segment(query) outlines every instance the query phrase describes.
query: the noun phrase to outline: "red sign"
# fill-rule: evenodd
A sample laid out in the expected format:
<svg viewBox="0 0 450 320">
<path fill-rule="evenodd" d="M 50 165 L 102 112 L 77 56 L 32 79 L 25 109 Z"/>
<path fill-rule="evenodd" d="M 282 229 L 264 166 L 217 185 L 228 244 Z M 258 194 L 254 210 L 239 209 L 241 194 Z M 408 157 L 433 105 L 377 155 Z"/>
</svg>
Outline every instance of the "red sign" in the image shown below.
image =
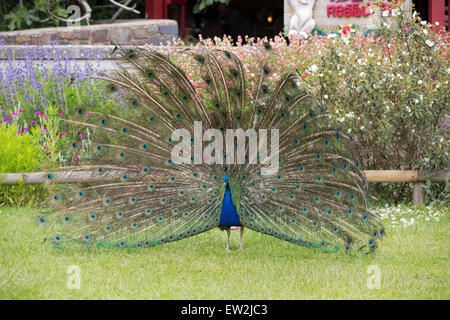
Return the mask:
<svg viewBox="0 0 450 320">
<path fill-rule="evenodd" d="M 348 18 L 353 17 L 365 17 L 371 14 L 367 6 L 366 5 L 357 3 L 358 2 L 362 2 L 362 0 L 351 0 L 351 3 L 341 4 L 342 3 L 336 4 L 327 4 L 327 17 L 344 17 Z M 348 2 L 348 0 L 331 0 L 331 2 Z"/>
</svg>

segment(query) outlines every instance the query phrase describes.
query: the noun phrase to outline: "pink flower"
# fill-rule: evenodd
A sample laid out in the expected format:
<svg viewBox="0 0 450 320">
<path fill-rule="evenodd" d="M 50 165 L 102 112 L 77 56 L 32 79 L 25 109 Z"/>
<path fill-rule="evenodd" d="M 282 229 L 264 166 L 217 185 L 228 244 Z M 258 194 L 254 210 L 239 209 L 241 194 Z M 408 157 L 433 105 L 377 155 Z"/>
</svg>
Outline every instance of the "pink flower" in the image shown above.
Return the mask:
<svg viewBox="0 0 450 320">
<path fill-rule="evenodd" d="M 17 112 L 12 112 L 13 115 L 17 115 Z"/>
<path fill-rule="evenodd" d="M 42 115 L 42 117 L 46 117 L 46 114 L 42 113 L 41 117 Z"/>
<path fill-rule="evenodd" d="M 60 114 L 63 115 L 66 113 L 63 111 L 62 110 Z"/>
<path fill-rule="evenodd" d="M 422 152 L 418 152 L 418 156 L 422 156 L 424 154 Z"/>
<path fill-rule="evenodd" d="M 42 113 L 39 111 L 34 114 L 39 115 Z"/>
<path fill-rule="evenodd" d="M 29 129 L 26 127 L 22 130 L 27 131 Z"/>
<path fill-rule="evenodd" d="M 64 136 L 68 133 L 65 132 L 61 132 L 61 135 Z"/>
<path fill-rule="evenodd" d="M 58 148 L 57 151 L 62 151 L 62 149 L 60 148 Z"/>
<path fill-rule="evenodd" d="M 5 119 L 10 120 L 13 118 L 10 116 L 9 116 Z"/>
<path fill-rule="evenodd" d="M 19 130 L 18 129 L 17 133 L 20 134 L 23 132 Z"/>
<path fill-rule="evenodd" d="M 93 115 L 93 112 L 88 112 L 88 115 Z"/>
<path fill-rule="evenodd" d="M 30 125 L 34 125 L 34 121 L 30 121 Z"/>
<path fill-rule="evenodd" d="M 74 155 L 74 158 L 78 158 L 78 155 Z"/>
<path fill-rule="evenodd" d="M 81 133 L 77 136 L 81 137 L 85 136 Z"/>
<path fill-rule="evenodd" d="M 23 110 L 19 110 L 19 113 L 23 113 L 25 111 Z"/>
<path fill-rule="evenodd" d="M 43 146 L 44 151 L 46 149 L 48 148 L 45 146 Z"/>
</svg>

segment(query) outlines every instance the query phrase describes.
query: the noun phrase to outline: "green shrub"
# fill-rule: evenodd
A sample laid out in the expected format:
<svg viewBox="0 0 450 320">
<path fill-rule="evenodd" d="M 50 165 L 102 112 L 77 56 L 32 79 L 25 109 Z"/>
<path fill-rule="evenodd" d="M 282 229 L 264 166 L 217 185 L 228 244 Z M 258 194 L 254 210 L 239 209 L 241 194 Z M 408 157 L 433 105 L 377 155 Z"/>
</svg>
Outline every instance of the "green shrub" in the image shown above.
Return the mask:
<svg viewBox="0 0 450 320">
<path fill-rule="evenodd" d="M 22 128 L 13 123 L 9 125 L 0 124 L 0 180 L 3 179 L 2 173 L 30 172 L 43 169 L 47 161 L 42 146 L 38 143 L 41 136 L 39 127 L 36 127 L 28 129 Z M 44 186 L 38 185 L 27 185 L 19 184 L 17 185 L 0 185 L 0 205 L 23 205 L 34 204 L 45 198 L 46 194 L 46 190 Z"/>
</svg>

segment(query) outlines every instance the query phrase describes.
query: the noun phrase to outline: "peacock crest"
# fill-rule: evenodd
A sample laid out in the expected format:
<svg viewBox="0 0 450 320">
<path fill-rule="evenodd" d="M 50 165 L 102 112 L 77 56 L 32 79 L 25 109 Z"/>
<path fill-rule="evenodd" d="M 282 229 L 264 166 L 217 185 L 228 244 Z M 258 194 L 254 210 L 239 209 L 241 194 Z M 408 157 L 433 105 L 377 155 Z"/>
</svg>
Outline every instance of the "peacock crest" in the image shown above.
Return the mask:
<svg viewBox="0 0 450 320">
<path fill-rule="evenodd" d="M 118 97 L 128 105 L 125 109 L 102 111 L 93 107 L 77 109 L 65 122 L 71 137 L 69 163 L 60 171 L 83 172 L 97 179 L 93 182 L 65 186 L 51 196 L 52 210 L 39 216 L 39 224 L 46 226 L 52 240 L 61 248 L 77 244 L 141 248 L 182 239 L 219 227 L 240 226 L 302 246 L 320 248 L 326 251 L 372 251 L 385 232 L 376 215 L 369 211 L 367 205 L 367 186 L 349 136 L 337 127 L 312 95 L 301 87 L 301 80 L 296 73 L 287 73 L 274 80 L 269 63 L 270 47 L 267 43 L 261 49 L 261 63 L 256 73 L 255 87 L 248 88 L 246 78 L 247 69 L 236 55 L 226 50 L 197 48 L 184 51 L 203 80 L 202 89 L 195 88 L 185 72 L 168 56 L 151 49 L 123 49 L 119 71 L 108 79 L 108 94 Z M 236 219 L 226 220 L 229 208 L 233 209 Z M 231 199 L 231 204 L 225 204 L 225 199 Z"/>
</svg>

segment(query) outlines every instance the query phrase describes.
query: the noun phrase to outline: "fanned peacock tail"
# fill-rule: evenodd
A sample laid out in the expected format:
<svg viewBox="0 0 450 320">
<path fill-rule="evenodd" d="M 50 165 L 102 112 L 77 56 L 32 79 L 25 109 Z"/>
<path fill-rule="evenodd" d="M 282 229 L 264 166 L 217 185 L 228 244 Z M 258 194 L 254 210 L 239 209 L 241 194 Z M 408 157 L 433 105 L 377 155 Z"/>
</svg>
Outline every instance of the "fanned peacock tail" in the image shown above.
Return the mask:
<svg viewBox="0 0 450 320">
<path fill-rule="evenodd" d="M 60 247 L 78 244 L 110 246 L 143 247 L 183 239 L 218 227 L 225 188 L 222 179 L 226 175 L 242 226 L 300 245 L 328 250 L 372 251 L 385 232 L 376 215 L 369 211 L 367 205 L 367 186 L 354 151 L 351 138 L 337 127 L 311 94 L 300 88 L 301 80 L 295 73 L 285 73 L 278 81 L 272 80 L 270 65 L 265 61 L 258 67 L 255 88 L 247 88 L 245 65 L 229 51 L 197 48 L 187 51 L 204 82 L 202 94 L 195 88 L 183 70 L 171 61 L 169 57 L 154 50 L 124 49 L 120 70 L 109 80 L 108 93 L 120 96 L 128 104 L 127 108 L 107 111 L 80 108 L 65 121 L 71 129 L 70 159 L 75 165 L 63 167 L 60 171 L 85 172 L 99 181 L 92 183 L 70 185 L 51 197 L 52 210 L 39 218 L 39 223 L 47 226 L 53 241 Z M 244 141 L 235 140 L 222 151 L 213 147 L 225 143 L 227 129 L 242 129 L 247 135 L 244 145 L 244 162 L 235 163 L 240 154 L 233 155 L 227 152 Z M 184 162 L 173 158 L 173 148 L 191 148 L 193 153 L 177 152 Z M 220 138 L 216 133 L 223 133 L 223 141 L 214 141 Z M 200 124 L 202 129 L 200 136 L 195 130 Z M 267 55 L 262 48 L 261 56 Z"/>
</svg>

